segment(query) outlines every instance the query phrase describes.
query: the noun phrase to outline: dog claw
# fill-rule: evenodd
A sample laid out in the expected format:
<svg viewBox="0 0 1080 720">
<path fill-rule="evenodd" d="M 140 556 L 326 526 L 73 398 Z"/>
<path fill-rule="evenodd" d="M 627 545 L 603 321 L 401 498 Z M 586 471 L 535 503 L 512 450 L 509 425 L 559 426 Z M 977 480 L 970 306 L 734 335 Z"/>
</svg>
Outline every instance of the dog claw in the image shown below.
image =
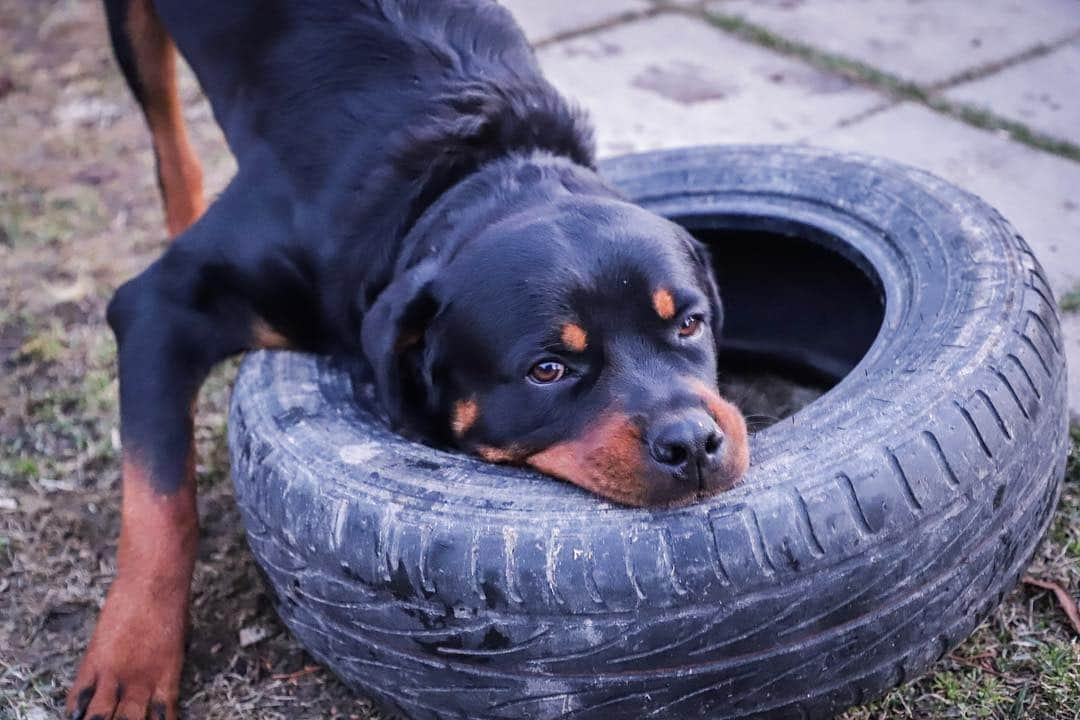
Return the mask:
<svg viewBox="0 0 1080 720">
<path fill-rule="evenodd" d="M 69 720 L 83 720 L 87 708 L 92 700 L 95 690 L 95 686 L 89 686 L 80 691 L 77 697 L 74 708 L 69 716 Z"/>
</svg>

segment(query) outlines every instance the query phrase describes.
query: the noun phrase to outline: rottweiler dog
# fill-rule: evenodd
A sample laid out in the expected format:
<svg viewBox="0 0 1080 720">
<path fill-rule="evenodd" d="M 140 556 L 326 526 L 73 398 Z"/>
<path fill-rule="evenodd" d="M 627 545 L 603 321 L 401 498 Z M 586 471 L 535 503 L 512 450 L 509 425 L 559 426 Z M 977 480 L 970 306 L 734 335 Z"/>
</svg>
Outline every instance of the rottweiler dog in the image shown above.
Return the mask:
<svg viewBox="0 0 1080 720">
<path fill-rule="evenodd" d="M 106 312 L 118 344 L 122 447 L 122 520 L 117 573 L 67 702 L 73 718 L 175 718 L 198 530 L 192 448 L 193 401 L 211 366 L 229 356 L 259 347 L 347 355 L 366 362 L 390 421 L 409 435 L 498 462 L 528 465 L 620 503 L 639 506 L 685 502 L 733 486 L 748 466 L 747 433 L 741 413 L 717 393 L 716 345 L 723 314 L 706 251 L 682 228 L 629 203 L 595 173 L 590 127 L 542 77 L 531 48 L 507 10 L 490 0 L 104 0 L 115 55 L 151 130 L 171 246 L 150 267 L 118 289 Z M 204 211 L 200 168 L 187 138 L 175 77 L 176 48 L 190 63 L 239 164 L 234 180 Z"/>
</svg>

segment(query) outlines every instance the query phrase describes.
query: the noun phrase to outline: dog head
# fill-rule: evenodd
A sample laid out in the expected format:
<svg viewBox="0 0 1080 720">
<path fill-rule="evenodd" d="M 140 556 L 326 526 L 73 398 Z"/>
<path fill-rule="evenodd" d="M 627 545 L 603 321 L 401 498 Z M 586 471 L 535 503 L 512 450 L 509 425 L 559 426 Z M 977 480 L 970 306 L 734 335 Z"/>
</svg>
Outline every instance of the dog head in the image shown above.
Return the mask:
<svg viewBox="0 0 1080 720">
<path fill-rule="evenodd" d="M 492 178 L 473 180 L 417 225 L 413 255 L 365 315 L 363 349 L 375 370 L 377 390 L 396 424 L 414 433 L 447 442 L 492 461 L 528 465 L 620 503 L 640 506 L 683 502 L 734 486 L 748 466 L 747 430 L 741 412 L 717 393 L 716 344 L 724 315 L 705 248 L 679 226 L 620 199 L 589 171 L 566 164 L 525 162 Z"/>
</svg>

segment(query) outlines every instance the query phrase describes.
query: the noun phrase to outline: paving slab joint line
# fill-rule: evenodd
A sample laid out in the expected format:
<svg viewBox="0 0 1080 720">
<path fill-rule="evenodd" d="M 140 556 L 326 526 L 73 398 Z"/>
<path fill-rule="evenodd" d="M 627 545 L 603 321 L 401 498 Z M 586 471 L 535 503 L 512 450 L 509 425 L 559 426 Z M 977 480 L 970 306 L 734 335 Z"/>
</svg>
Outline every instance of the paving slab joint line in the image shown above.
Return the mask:
<svg viewBox="0 0 1080 720">
<path fill-rule="evenodd" d="M 592 24 L 561 32 L 534 42 L 533 47 L 538 50 L 563 41 L 577 38 L 613 28 L 629 23 L 656 16 L 675 8 L 659 3 L 653 6 L 640 10 L 631 10 L 623 12 L 611 18 Z"/>
<path fill-rule="evenodd" d="M 982 107 L 948 99 L 940 93 L 936 86 L 923 86 L 849 57 L 824 51 L 802 42 L 784 37 L 764 27 L 735 15 L 708 10 L 698 15 L 718 28 L 749 42 L 802 61 L 823 71 L 840 75 L 883 93 L 897 102 L 910 101 L 919 103 L 935 111 L 970 125 L 992 131 L 1004 131 L 1016 142 L 1075 161 L 1080 163 L 1080 146 L 1039 132 L 1022 123 L 1010 120 Z M 1080 33 L 1073 33 L 1067 37 L 1053 43 L 1048 52 L 1057 46 L 1068 42 Z M 1041 54 L 1041 45 L 1024 52 Z M 870 110 L 871 114 L 881 111 L 881 107 Z"/>
<path fill-rule="evenodd" d="M 1076 30 L 1049 42 L 1037 44 L 1010 56 L 962 71 L 939 82 L 926 86 L 927 92 L 939 92 L 947 90 L 964 83 L 982 79 L 1018 64 L 1047 55 L 1075 41 L 1080 39 L 1080 30 Z"/>
<path fill-rule="evenodd" d="M 654 6 L 662 9 L 696 15 L 700 16 L 706 9 L 706 6 L 713 0 L 695 0 L 692 2 L 679 2 L 679 0 L 650 0 Z"/>
<path fill-rule="evenodd" d="M 844 128 L 852 126 L 880 114 L 898 107 L 904 101 L 890 96 L 882 102 L 855 114 L 840 119 L 835 126 L 838 128 Z M 804 142 L 812 142 L 812 136 L 804 139 Z"/>
</svg>

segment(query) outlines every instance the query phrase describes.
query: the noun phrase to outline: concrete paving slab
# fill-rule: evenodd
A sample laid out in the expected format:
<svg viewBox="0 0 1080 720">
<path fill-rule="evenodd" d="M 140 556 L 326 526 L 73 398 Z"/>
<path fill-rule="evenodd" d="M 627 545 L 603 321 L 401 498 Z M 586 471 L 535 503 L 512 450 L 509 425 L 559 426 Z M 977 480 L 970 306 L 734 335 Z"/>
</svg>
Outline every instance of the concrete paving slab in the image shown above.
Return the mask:
<svg viewBox="0 0 1080 720">
<path fill-rule="evenodd" d="M 511 11 L 532 43 L 542 42 L 563 34 L 609 22 L 650 9 L 653 5 L 645 0 L 500 0 L 502 4 Z"/>
<path fill-rule="evenodd" d="M 976 3 L 941 0 L 930 2 L 919 0 L 719 0 L 707 6 L 714 11 L 735 14 L 785 37 L 812 45 L 818 49 L 856 59 L 900 77 L 925 84 L 939 83 L 970 69 L 999 62 L 1039 44 L 1048 44 L 1080 29 L 1080 3 L 1075 0 L 986 0 Z"/>
<path fill-rule="evenodd" d="M 1032 246 L 1046 269 L 1053 288 L 1059 295 L 1080 283 L 1080 164 L 1013 142 L 1003 135 L 978 129 L 915 104 L 903 104 L 844 128 L 816 135 L 809 141 L 813 144 L 880 155 L 926 169 L 983 197 L 1013 223 Z"/>
<path fill-rule="evenodd" d="M 1057 49 L 1047 55 L 1011 66 L 985 78 L 960 85 L 946 93 L 946 97 L 990 110 L 1000 116 L 1022 123 L 1039 132 L 1080 145 L 1080 44 L 1078 40 Z"/>
<path fill-rule="evenodd" d="M 676 14 L 653 17 L 543 47 L 538 56 L 550 82 L 589 111 L 597 127 L 601 155 L 692 144 L 790 141 L 821 132 L 883 103 L 884 98 L 843 78 L 820 71 L 730 36 L 701 20 Z"/>
<path fill-rule="evenodd" d="M 1058 297 L 1080 283 L 1080 164 L 1014 142 L 999 134 L 980 130 L 912 103 L 903 105 L 867 118 L 848 127 L 819 134 L 810 141 L 816 145 L 880 155 L 929 170 L 981 196 L 1000 211 L 1029 243 L 1047 272 L 1051 286 Z M 1067 352 L 1070 369 L 1070 412 L 1080 417 L 1080 319 L 1073 315 L 1065 325 Z"/>
</svg>

